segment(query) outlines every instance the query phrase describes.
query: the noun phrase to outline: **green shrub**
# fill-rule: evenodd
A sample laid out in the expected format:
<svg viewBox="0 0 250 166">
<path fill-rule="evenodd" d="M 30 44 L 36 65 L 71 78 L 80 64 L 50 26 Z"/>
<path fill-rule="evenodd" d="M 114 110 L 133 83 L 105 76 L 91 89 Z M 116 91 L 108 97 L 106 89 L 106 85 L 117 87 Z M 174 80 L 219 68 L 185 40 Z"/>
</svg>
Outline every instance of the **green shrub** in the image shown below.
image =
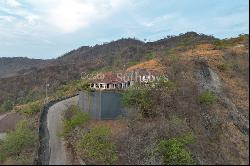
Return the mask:
<svg viewBox="0 0 250 166">
<path fill-rule="evenodd" d="M 222 63 L 218 65 L 217 68 L 222 71 L 227 71 L 231 68 L 230 67 L 229 65 L 225 63 Z"/>
<path fill-rule="evenodd" d="M 0 160 L 3 161 L 8 157 L 15 157 L 19 156 L 22 152 L 23 150 L 34 147 L 37 140 L 37 136 L 35 131 L 31 128 L 29 123 L 27 122 L 29 121 L 20 121 L 17 126 L 15 130 L 7 134 L 6 138 L 0 145 Z"/>
<path fill-rule="evenodd" d="M 0 106 L 0 113 L 5 112 L 5 111 L 1 105 Z"/>
<path fill-rule="evenodd" d="M 208 90 L 203 92 L 202 92 L 199 98 L 200 102 L 200 103 L 208 105 L 212 104 L 217 101 L 217 97 L 213 94 L 214 93 Z"/>
<path fill-rule="evenodd" d="M 171 56 L 170 54 L 168 58 L 171 64 L 173 64 L 178 63 L 176 62 L 180 61 L 180 59 L 179 55 L 175 54 L 171 54 Z"/>
<path fill-rule="evenodd" d="M 20 112 L 25 114 L 32 115 L 39 112 L 42 106 L 41 102 L 39 101 L 35 101 L 37 102 L 32 102 L 27 104 Z"/>
<path fill-rule="evenodd" d="M 159 145 L 159 149 L 164 158 L 164 164 L 175 165 L 190 165 L 194 164 L 194 162 L 189 152 L 184 148 L 182 143 L 175 139 L 171 139 L 166 141 L 161 141 Z"/>
<path fill-rule="evenodd" d="M 160 77 L 159 80 L 158 80 L 154 82 L 153 82 L 156 86 L 156 88 L 166 88 L 170 90 L 172 90 L 176 88 L 176 86 L 175 82 L 168 80 L 167 81 L 164 77 Z"/>
<path fill-rule="evenodd" d="M 4 141 L 0 140 L 0 165 L 1 163 L 1 162 L 5 160 L 6 159 L 6 155 L 3 149 L 3 142 Z"/>
<path fill-rule="evenodd" d="M 230 62 L 224 61 L 220 63 L 217 67 L 219 70 L 223 71 L 227 71 L 231 70 L 234 66 L 234 64 Z"/>
<path fill-rule="evenodd" d="M 146 58 L 147 60 L 151 60 L 155 58 L 156 57 L 154 53 L 148 53 L 147 55 L 146 53 Z"/>
<path fill-rule="evenodd" d="M 43 98 L 44 94 L 42 91 L 36 90 L 32 90 L 28 91 L 26 95 L 21 97 L 17 98 L 17 101 L 16 102 L 20 104 L 24 104 L 37 101 L 38 100 L 42 98 Z"/>
<path fill-rule="evenodd" d="M 229 71 L 236 70 L 240 67 L 238 66 L 241 66 L 239 62 L 235 59 L 228 59 L 226 60 L 222 60 L 222 62 L 220 62 L 220 63 L 217 67 L 219 70 L 224 71 Z"/>
<path fill-rule="evenodd" d="M 188 144 L 193 143 L 195 142 L 194 137 L 192 132 L 189 132 L 185 134 L 178 138 L 177 139 L 178 141 L 184 145 Z"/>
<path fill-rule="evenodd" d="M 64 134 L 68 134 L 69 133 L 76 128 L 76 127 L 87 123 L 89 119 L 89 115 L 87 113 L 81 112 L 77 106 L 71 106 L 67 111 L 69 112 L 67 113 L 71 115 L 71 117 L 68 117 L 64 122 Z"/>
<path fill-rule="evenodd" d="M 1 105 L 0 110 L 0 112 L 4 112 L 11 111 L 13 108 L 14 104 L 11 100 L 7 100 Z"/>
<path fill-rule="evenodd" d="M 163 156 L 164 164 L 171 165 L 190 165 L 194 164 L 194 161 L 191 155 L 185 147 L 185 145 L 192 142 L 193 141 L 193 137 L 191 133 L 189 133 L 180 138 L 175 138 L 167 140 L 164 140 L 160 141 L 159 146 L 159 151 L 162 156 Z"/>
<path fill-rule="evenodd" d="M 122 98 L 122 104 L 127 107 L 133 107 L 137 108 L 141 110 L 143 115 L 146 116 L 148 116 L 150 113 L 152 109 L 153 103 L 150 94 L 150 90 L 145 87 L 139 86 L 135 86 L 133 87 L 128 89 L 123 93 Z"/>
<path fill-rule="evenodd" d="M 90 91 L 90 86 L 88 82 L 84 80 L 77 80 L 73 81 L 65 85 L 61 85 L 56 91 L 55 96 L 57 98 L 61 98 L 61 97 L 73 95 L 80 91 L 85 90 Z"/>
<path fill-rule="evenodd" d="M 219 39 L 214 42 L 213 44 L 219 48 L 225 48 L 232 47 L 236 44 L 238 44 L 245 41 L 246 40 L 248 40 L 248 36 L 246 35 L 239 35 L 238 37 L 234 38 L 232 38 L 220 40 Z"/>
<path fill-rule="evenodd" d="M 140 61 L 130 61 L 128 64 L 129 67 L 132 66 L 136 65 L 140 63 Z"/>
<path fill-rule="evenodd" d="M 215 40 L 217 41 L 213 42 L 214 45 L 219 48 L 223 48 L 231 46 L 231 44 L 226 40 Z"/>
<path fill-rule="evenodd" d="M 178 48 L 173 48 L 171 49 L 167 49 L 166 51 L 166 55 L 165 53 L 166 57 L 166 60 L 170 62 L 172 64 L 174 64 L 178 62 L 179 61 L 180 61 L 179 51 Z"/>
<path fill-rule="evenodd" d="M 90 132 L 83 136 L 83 137 L 79 142 L 77 145 L 77 149 L 80 154 L 84 157 L 85 157 L 102 162 L 106 164 L 111 164 L 118 160 L 118 158 L 116 152 L 116 148 L 114 144 L 111 141 L 110 135 L 111 135 L 110 129 L 104 126 L 96 126 L 90 130 Z"/>
</svg>

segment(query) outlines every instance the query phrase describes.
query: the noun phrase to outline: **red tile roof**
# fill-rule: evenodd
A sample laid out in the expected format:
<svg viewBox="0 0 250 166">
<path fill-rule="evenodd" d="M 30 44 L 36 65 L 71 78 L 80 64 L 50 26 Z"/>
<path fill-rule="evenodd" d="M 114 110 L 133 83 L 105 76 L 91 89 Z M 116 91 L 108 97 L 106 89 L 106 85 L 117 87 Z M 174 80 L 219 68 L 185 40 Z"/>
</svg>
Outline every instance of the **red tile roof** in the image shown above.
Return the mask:
<svg viewBox="0 0 250 166">
<path fill-rule="evenodd" d="M 95 83 L 122 83 L 123 81 L 119 78 L 117 74 L 110 72 L 106 73 L 104 73 L 100 74 L 100 78 L 94 79 L 92 80 L 94 84 Z"/>
</svg>

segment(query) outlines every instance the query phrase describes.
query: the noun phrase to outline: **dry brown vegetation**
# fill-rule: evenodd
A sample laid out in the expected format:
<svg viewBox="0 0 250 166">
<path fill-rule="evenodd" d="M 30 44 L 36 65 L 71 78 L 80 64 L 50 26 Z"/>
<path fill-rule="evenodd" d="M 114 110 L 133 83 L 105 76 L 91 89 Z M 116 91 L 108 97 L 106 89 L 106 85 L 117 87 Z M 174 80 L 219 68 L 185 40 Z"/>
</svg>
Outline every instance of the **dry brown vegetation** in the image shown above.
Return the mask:
<svg viewBox="0 0 250 166">
<path fill-rule="evenodd" d="M 84 128 L 76 128 L 71 134 L 68 140 L 68 147 L 73 150 L 72 160 L 76 161 L 75 145 L 82 135 L 89 132 L 89 129 L 96 124 L 101 124 L 107 126 L 111 129 L 112 141 L 116 146 L 119 157 L 118 164 L 164 164 L 162 156 L 157 149 L 157 145 L 160 140 L 171 139 L 181 137 L 182 133 L 192 132 L 196 141 L 191 144 L 187 145 L 187 149 L 192 155 L 194 161 L 198 164 L 249 164 L 249 95 L 249 56 L 248 35 L 244 35 L 236 38 L 221 40 L 216 39 L 210 36 L 206 36 L 193 33 L 188 33 L 175 37 L 167 38 L 156 42 L 148 43 L 144 43 L 132 40 L 123 40 L 99 46 L 78 49 L 71 52 L 60 58 L 60 63 L 64 63 L 67 65 L 59 65 L 56 63 L 42 71 L 33 71 L 29 74 L 11 78 L 0 80 L 0 90 L 1 94 L 7 95 L 11 93 L 18 94 L 17 98 L 22 96 L 31 88 L 43 89 L 43 85 L 48 78 L 52 85 L 50 89 L 51 94 L 59 84 L 64 84 L 79 77 L 80 71 L 98 71 L 102 70 L 104 66 L 109 66 L 111 70 L 121 70 L 128 66 L 130 61 L 136 64 L 126 70 L 130 71 L 141 69 L 151 70 L 161 73 L 167 73 L 168 77 L 174 84 L 174 89 L 170 91 L 165 89 L 153 89 L 150 93 L 149 98 L 152 103 L 150 107 L 151 114 L 145 117 L 141 115 L 142 110 L 138 111 L 124 119 L 113 121 L 93 121 Z M 208 105 L 200 102 L 200 95 L 207 90 L 211 91 L 212 95 L 216 96 L 217 100 Z M 152 52 L 158 55 L 153 60 L 145 61 L 145 54 Z M 71 85 L 65 88 L 66 94 L 75 92 Z M 99 163 L 90 159 L 86 158 L 86 162 L 94 164 Z M 0 96 L 0 101 L 6 98 Z M 69 61 L 70 65 L 65 62 Z M 116 67 L 120 65 L 120 69 Z M 67 75 L 64 71 L 68 71 Z M 32 76 L 32 80 L 28 79 Z"/>
<path fill-rule="evenodd" d="M 128 72 L 139 70 L 145 70 L 155 72 L 164 74 L 163 73 L 165 72 L 166 68 L 167 67 L 162 66 L 157 60 L 151 60 L 144 62 L 137 65 L 132 66 L 127 69 Z"/>
<path fill-rule="evenodd" d="M 180 138 L 183 134 L 191 132 L 195 141 L 185 147 L 190 153 L 195 164 L 249 164 L 248 127 L 249 108 L 248 87 L 249 78 L 248 69 L 249 67 L 247 45 L 241 46 L 240 51 L 236 49 L 230 49 L 238 43 L 230 47 L 219 48 L 211 44 L 201 44 L 185 49 L 178 49 L 159 53 L 157 59 L 143 62 L 126 69 L 129 71 L 145 69 L 149 70 L 154 69 L 163 73 L 167 73 L 168 77 L 174 84 L 174 89 L 170 90 L 158 89 L 153 89 L 148 96 L 152 102 L 150 109 L 151 113 L 146 116 L 140 114 L 144 111 L 132 110 L 133 113 L 124 119 L 109 121 L 92 121 L 89 125 L 89 127 L 99 124 L 106 126 L 111 129 L 112 137 L 112 141 L 116 146 L 119 159 L 116 164 L 165 164 L 162 155 L 158 149 L 158 145 L 161 140 L 166 140 Z M 217 98 L 211 104 L 201 103 L 200 96 L 205 90 L 209 90 Z M 97 164 L 97 162 L 87 159 L 87 163 Z M 73 135 L 81 133 L 81 130 L 76 130 Z"/>
<path fill-rule="evenodd" d="M 210 44 L 202 44 L 194 46 L 194 48 L 188 50 L 182 53 L 184 55 L 182 56 L 197 57 L 207 57 L 211 58 L 221 56 L 223 56 L 223 51 L 216 49 L 216 47 L 214 45 Z"/>
</svg>

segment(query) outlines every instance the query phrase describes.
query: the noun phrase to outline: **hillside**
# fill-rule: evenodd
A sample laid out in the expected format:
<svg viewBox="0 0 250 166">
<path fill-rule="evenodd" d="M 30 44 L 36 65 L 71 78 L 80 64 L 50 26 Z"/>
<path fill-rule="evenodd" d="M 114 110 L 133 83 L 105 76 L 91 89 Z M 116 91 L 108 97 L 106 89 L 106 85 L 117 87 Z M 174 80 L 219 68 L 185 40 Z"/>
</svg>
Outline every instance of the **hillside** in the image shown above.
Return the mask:
<svg viewBox="0 0 250 166">
<path fill-rule="evenodd" d="M 108 70 L 112 70 L 123 69 L 131 65 L 148 59 L 148 54 L 152 52 L 163 51 L 175 47 L 182 47 L 194 45 L 199 43 L 203 43 L 215 41 L 216 39 L 210 36 L 202 35 L 192 32 L 187 33 L 179 36 L 174 36 L 154 42 L 145 43 L 141 41 L 132 38 L 126 39 L 122 39 L 101 45 L 97 45 L 92 47 L 85 46 L 75 50 L 73 50 L 54 60 L 33 60 L 25 58 L 2 58 L 1 63 L 4 65 L 0 65 L 1 69 L 1 76 L 6 78 L 0 80 L 0 90 L 2 94 L 13 94 L 17 99 L 23 96 L 18 94 L 26 94 L 35 89 L 37 91 L 41 91 L 46 81 L 50 82 L 52 89 L 60 84 L 76 79 L 79 79 L 81 72 L 90 72 L 103 69 Z"/>
<path fill-rule="evenodd" d="M 37 65 L 46 64 L 41 67 L 20 70 L 18 75 L 0 79 L 0 102 L 5 109 L 10 100 L 17 109 L 21 105 L 35 101 L 40 101 L 44 100 L 46 82 L 50 84 L 48 92 L 51 98 L 70 96 L 83 88 L 80 79 L 82 72 L 91 73 L 106 72 L 131 71 L 139 69 L 156 71 L 167 75 L 169 82 L 161 84 L 151 89 L 143 88 L 139 91 L 128 90 L 124 93 L 127 105 L 135 107 L 139 114 L 135 117 L 129 115 L 128 119 L 112 122 L 102 122 L 108 124 L 112 130 L 112 139 L 117 147 L 117 153 L 120 158 L 119 163 L 124 164 L 166 164 L 159 152 L 154 150 L 158 148 L 159 139 L 166 147 L 169 139 L 175 142 L 184 137 L 194 142 L 185 146 L 188 150 L 185 154 L 190 163 L 205 164 L 249 164 L 249 158 L 249 58 L 249 35 L 244 35 L 234 38 L 220 40 L 215 37 L 189 32 L 178 36 L 172 36 L 153 42 L 144 42 L 134 39 L 123 39 L 91 47 L 85 46 L 72 51 L 54 60 L 37 61 Z M 75 140 L 78 130 L 74 131 L 69 136 L 68 140 Z M 177 144 L 177 150 L 183 150 L 183 145 Z M 121 126 L 118 130 L 114 129 L 116 125 Z M 89 163 L 96 163 L 88 158 Z M 75 146 L 73 142 L 69 141 L 71 146 Z M 191 132 L 192 140 L 190 135 L 184 135 Z"/>
<path fill-rule="evenodd" d="M 0 78 L 15 76 L 26 72 L 32 69 L 36 68 L 40 68 L 47 63 L 46 62 L 46 61 L 38 59 L 32 59 L 19 57 L 16 57 L 12 58 L 0 58 Z"/>
<path fill-rule="evenodd" d="M 81 47 L 75 50 L 73 50 L 63 55 L 55 60 L 44 60 L 24 58 L 20 57 L 10 58 L 0 58 L 0 78 L 6 77 L 10 77 L 15 75 L 22 74 L 29 72 L 35 69 L 43 68 L 49 63 L 54 66 L 63 65 L 69 65 L 69 66 L 73 64 L 79 67 L 85 66 L 89 63 L 100 61 L 104 61 L 100 65 L 117 66 L 126 63 L 129 61 L 139 61 L 143 59 L 142 55 L 148 52 L 187 45 L 193 45 L 201 43 L 209 43 L 214 42 L 215 38 L 211 36 L 207 36 L 203 34 L 198 34 L 194 32 L 189 32 L 178 36 L 168 36 L 167 38 L 159 40 L 155 42 L 149 42 L 145 43 L 141 41 L 134 39 L 130 38 L 126 39 L 122 39 L 101 45 L 91 46 L 93 47 L 85 46 Z M 89 68 L 92 68 L 91 63 Z"/>
<path fill-rule="evenodd" d="M 52 93 L 54 88 L 61 84 L 65 84 L 66 82 L 80 78 L 82 72 L 91 72 L 105 70 L 123 70 L 134 64 L 144 61 L 159 57 L 167 51 L 175 51 L 177 50 L 183 52 L 187 51 L 194 46 L 204 43 L 210 44 L 218 42 L 219 40 L 211 36 L 207 36 L 203 34 L 198 34 L 194 32 L 190 32 L 176 36 L 171 36 L 155 42 L 149 42 L 145 43 L 135 39 L 122 39 L 101 45 L 97 45 L 92 47 L 85 46 L 75 50 L 73 50 L 54 60 L 36 60 L 24 58 L 1 58 L 1 75 L 9 78 L 4 78 L 0 80 L 0 90 L 1 94 L 6 94 L 1 96 L 0 102 L 9 97 L 15 98 L 15 100 L 22 100 L 23 97 L 28 94 L 33 94 L 34 97 L 37 94 L 43 93 L 43 87 L 46 81 L 51 84 L 51 91 Z"/>
</svg>

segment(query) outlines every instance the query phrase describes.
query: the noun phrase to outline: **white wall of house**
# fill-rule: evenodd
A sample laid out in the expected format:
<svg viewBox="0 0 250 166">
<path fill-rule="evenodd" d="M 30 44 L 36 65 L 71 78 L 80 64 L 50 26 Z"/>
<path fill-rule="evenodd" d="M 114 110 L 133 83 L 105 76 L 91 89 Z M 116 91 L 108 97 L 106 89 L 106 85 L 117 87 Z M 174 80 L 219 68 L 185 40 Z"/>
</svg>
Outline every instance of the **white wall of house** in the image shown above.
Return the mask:
<svg viewBox="0 0 250 166">
<path fill-rule="evenodd" d="M 122 82 L 124 83 L 92 83 L 90 86 L 90 88 L 98 90 L 113 89 L 125 89 L 129 87 L 128 83 L 126 82 Z"/>
</svg>

